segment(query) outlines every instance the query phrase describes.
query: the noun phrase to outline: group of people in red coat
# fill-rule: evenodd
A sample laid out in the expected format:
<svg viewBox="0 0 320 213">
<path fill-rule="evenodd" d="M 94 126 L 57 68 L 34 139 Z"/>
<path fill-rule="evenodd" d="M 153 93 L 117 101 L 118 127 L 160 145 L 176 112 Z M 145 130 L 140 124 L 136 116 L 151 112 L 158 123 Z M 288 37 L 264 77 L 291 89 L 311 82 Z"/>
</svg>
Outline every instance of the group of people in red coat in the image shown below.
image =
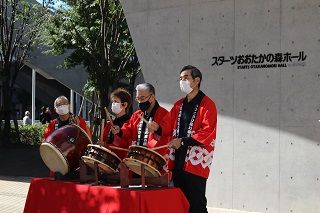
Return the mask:
<svg viewBox="0 0 320 213">
<path fill-rule="evenodd" d="M 190 203 L 189 213 L 207 213 L 206 183 L 210 173 L 210 167 L 212 162 L 215 145 L 217 121 L 217 110 L 214 102 L 200 90 L 202 78 L 202 74 L 199 69 L 190 65 L 186 65 L 180 72 L 180 89 L 186 95 L 176 102 L 170 111 L 160 106 L 156 98 L 155 88 L 150 83 L 143 83 L 136 86 L 136 99 L 140 108 L 129 117 L 128 110 L 132 103 L 132 99 L 129 93 L 123 89 L 117 89 L 111 93 L 110 98 L 112 111 L 116 117 L 113 121 L 112 127 L 110 122 L 105 126 L 102 140 L 98 143 L 105 147 L 114 146 L 127 149 L 132 145 L 136 145 L 151 148 L 162 146 L 167 144 L 166 148 L 156 149 L 158 153 L 167 158 L 167 169 L 171 172 L 173 185 L 180 188 Z M 66 97 L 60 95 L 55 102 L 55 111 L 59 114 L 59 118 L 52 120 L 45 132 L 45 138 L 56 129 L 70 122 L 79 126 L 91 136 L 90 128 L 86 125 L 84 120 L 79 116 L 68 118 L 71 116 L 69 103 Z M 126 153 L 122 151 L 112 150 L 122 159 L 126 157 Z"/>
</svg>

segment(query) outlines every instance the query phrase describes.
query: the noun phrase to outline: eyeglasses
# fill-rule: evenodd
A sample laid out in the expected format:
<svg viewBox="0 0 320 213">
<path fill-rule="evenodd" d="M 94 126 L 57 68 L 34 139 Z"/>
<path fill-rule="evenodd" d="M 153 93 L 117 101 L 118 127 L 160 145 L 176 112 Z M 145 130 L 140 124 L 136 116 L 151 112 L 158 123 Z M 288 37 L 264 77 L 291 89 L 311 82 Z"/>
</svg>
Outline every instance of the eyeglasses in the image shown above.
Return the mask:
<svg viewBox="0 0 320 213">
<path fill-rule="evenodd" d="M 69 105 L 69 103 L 57 103 L 56 106 L 57 107 L 64 105 Z"/>
<path fill-rule="evenodd" d="M 151 94 L 147 96 L 136 97 L 135 100 L 139 102 L 143 102 L 147 99 L 148 99 L 153 95 Z"/>
</svg>

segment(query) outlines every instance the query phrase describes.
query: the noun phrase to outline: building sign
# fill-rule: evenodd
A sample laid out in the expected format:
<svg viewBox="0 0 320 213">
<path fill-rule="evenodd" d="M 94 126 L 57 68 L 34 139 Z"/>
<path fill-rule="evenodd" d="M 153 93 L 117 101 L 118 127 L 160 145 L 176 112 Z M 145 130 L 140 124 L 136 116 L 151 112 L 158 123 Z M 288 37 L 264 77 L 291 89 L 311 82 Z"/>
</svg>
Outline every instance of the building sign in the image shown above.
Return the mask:
<svg viewBox="0 0 320 213">
<path fill-rule="evenodd" d="M 304 52 L 305 51 L 300 51 L 298 54 L 294 55 L 288 52 L 284 53 L 274 53 L 255 55 L 256 54 L 243 55 L 224 57 L 226 56 L 212 57 L 213 61 L 212 66 L 220 66 L 227 63 L 228 64 L 236 66 L 236 69 L 246 69 L 269 68 L 286 67 L 295 66 L 305 66 L 305 61 L 307 57 Z"/>
</svg>

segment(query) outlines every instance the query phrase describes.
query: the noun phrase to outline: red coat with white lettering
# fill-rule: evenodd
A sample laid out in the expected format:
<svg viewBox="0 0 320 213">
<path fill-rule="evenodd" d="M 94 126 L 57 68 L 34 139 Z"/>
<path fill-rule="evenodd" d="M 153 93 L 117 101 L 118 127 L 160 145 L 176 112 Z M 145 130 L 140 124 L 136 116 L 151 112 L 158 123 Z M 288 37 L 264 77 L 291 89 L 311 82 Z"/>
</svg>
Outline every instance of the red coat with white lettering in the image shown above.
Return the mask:
<svg viewBox="0 0 320 213">
<path fill-rule="evenodd" d="M 193 127 L 191 137 L 202 144 L 199 146 L 189 146 L 187 152 L 185 161 L 184 170 L 190 173 L 203 177 L 207 179 L 210 173 L 210 169 L 213 157 L 214 150 L 215 146 L 216 132 L 217 122 L 217 112 L 215 104 L 208 96 L 204 96 L 200 103 Z M 162 135 L 166 136 L 171 135 L 174 139 L 177 127 L 178 115 L 182 104 L 184 100 L 184 98 L 176 102 L 170 112 L 165 116 L 160 124 L 162 128 Z M 168 169 L 172 170 L 174 167 L 175 155 L 174 157 L 175 149 L 170 149 L 169 159 L 168 164 Z"/>
</svg>

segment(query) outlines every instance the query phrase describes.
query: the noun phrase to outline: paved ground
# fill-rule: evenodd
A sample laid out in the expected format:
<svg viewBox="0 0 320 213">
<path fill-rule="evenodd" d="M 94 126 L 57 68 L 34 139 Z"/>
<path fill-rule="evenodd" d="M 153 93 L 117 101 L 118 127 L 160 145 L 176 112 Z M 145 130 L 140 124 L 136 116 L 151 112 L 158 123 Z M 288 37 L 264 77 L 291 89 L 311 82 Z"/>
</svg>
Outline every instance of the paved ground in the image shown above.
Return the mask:
<svg viewBox="0 0 320 213">
<path fill-rule="evenodd" d="M 49 172 L 46 166 L 43 162 L 40 156 L 39 151 L 39 146 L 14 146 L 10 147 L 0 147 L 0 213 L 23 213 L 24 206 L 30 183 L 31 179 L 34 177 L 44 177 L 48 176 Z"/>
<path fill-rule="evenodd" d="M 0 212 L 3 213 L 22 213 L 23 211 L 25 202 L 29 187 L 31 179 L 33 178 L 29 177 L 14 177 L 0 176 Z"/>
<path fill-rule="evenodd" d="M 26 146 L 22 147 L 0 147 L 0 213 L 21 213 L 23 212 L 26 199 L 31 179 L 35 177 L 46 177 L 49 175 L 49 171 L 46 166 L 43 162 L 39 154 L 39 146 Z M 210 208 L 208 213 L 248 213 L 245 211 L 226 209 L 214 208 Z"/>
</svg>

